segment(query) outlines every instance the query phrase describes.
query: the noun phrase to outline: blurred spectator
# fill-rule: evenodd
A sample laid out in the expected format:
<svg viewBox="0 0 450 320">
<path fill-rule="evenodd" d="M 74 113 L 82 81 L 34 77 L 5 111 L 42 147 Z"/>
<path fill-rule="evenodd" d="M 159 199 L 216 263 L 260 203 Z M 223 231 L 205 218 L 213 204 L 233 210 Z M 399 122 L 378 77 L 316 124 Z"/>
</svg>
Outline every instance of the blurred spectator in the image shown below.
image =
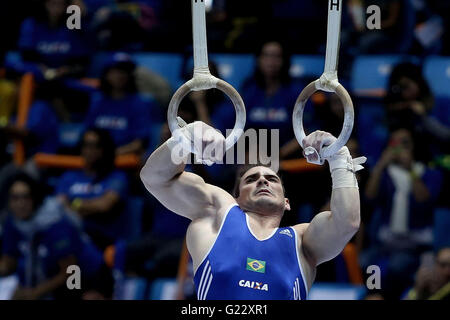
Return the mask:
<svg viewBox="0 0 450 320">
<path fill-rule="evenodd" d="M 208 42 L 208 46 L 212 52 L 219 52 L 224 51 L 224 40 L 228 31 L 231 27 L 228 17 L 228 13 L 226 10 L 226 0 L 213 0 L 205 3 L 206 7 L 206 18 L 207 24 Z"/>
<path fill-rule="evenodd" d="M 431 247 L 432 241 L 432 227 L 433 212 L 442 181 L 441 173 L 416 160 L 416 153 L 414 140 L 411 131 L 404 129 L 397 129 L 391 133 L 389 144 L 373 169 L 367 183 L 364 196 L 371 202 L 377 213 L 372 216 L 371 223 L 374 230 L 373 241 L 361 256 L 361 262 L 363 269 L 372 264 L 378 265 L 386 272 L 382 287 L 390 297 L 398 298 L 402 292 L 411 284 L 413 272 L 418 266 L 420 254 Z"/>
<path fill-rule="evenodd" d="M 443 48 L 441 54 L 444 55 L 450 55 L 450 34 L 449 30 L 450 20 L 450 2 L 446 0 L 429 0 L 425 2 L 430 6 L 431 10 L 436 13 L 440 15 L 440 16 L 444 21 L 444 33 L 442 39 Z"/>
<path fill-rule="evenodd" d="M 61 79 L 69 77 L 77 77 L 82 75 L 89 60 L 89 47 L 87 39 L 83 37 L 82 30 L 69 30 L 66 25 L 66 8 L 71 4 L 71 0 L 46 0 L 42 2 L 40 9 L 35 18 L 27 18 L 22 24 L 18 45 L 22 58 L 25 63 L 25 71 L 30 71 L 34 73 L 38 79 L 53 80 Z"/>
<path fill-rule="evenodd" d="M 82 86 L 79 80 L 84 75 L 90 59 L 91 47 L 89 38 L 83 23 L 81 30 L 75 29 L 69 30 L 66 25 L 67 16 L 66 11 L 67 7 L 72 4 L 72 0 L 46 0 L 35 3 L 34 17 L 30 17 L 24 20 L 21 27 L 18 42 L 18 47 L 21 58 L 17 61 L 9 61 L 6 66 L 8 70 L 20 74 L 31 72 L 40 90 L 46 91 L 50 99 L 59 98 L 60 111 L 64 116 L 64 120 L 70 121 L 73 113 L 79 113 L 85 103 L 85 95 L 81 94 L 78 89 Z"/>
<path fill-rule="evenodd" d="M 38 99 L 34 101 L 30 107 L 25 126 L 22 128 L 16 125 L 16 116 L 14 115 L 9 119 L 9 123 L 0 127 L 0 138 L 1 148 L 5 151 L 4 166 L 0 166 L 0 189 L 4 184 L 18 169 L 16 164 L 12 162 L 13 153 L 11 149 L 13 141 L 17 139 L 23 141 L 25 149 L 25 163 L 22 169 L 32 176 L 36 179 L 40 178 L 41 173 L 33 161 L 33 156 L 37 153 L 41 152 L 46 153 L 56 153 L 59 146 L 59 132 L 60 118 L 51 102 L 43 99 Z M 1 201 L 4 196 L 0 195 L 0 208 L 4 206 Z"/>
<path fill-rule="evenodd" d="M 344 36 L 347 47 L 353 42 L 355 55 L 364 54 L 391 53 L 407 53 L 411 46 L 412 42 L 413 32 L 414 10 L 410 3 L 410 0 L 353 0 L 348 3 L 348 9 L 353 21 L 352 35 L 347 34 Z M 374 4 L 380 8 L 381 18 L 381 29 L 368 30 L 366 26 L 366 8 Z"/>
<path fill-rule="evenodd" d="M 158 104 L 165 109 L 168 105 L 173 93 L 172 89 L 168 81 L 163 77 L 157 73 L 143 66 L 137 65 L 135 71 L 136 85 L 139 92 L 144 95 L 149 95 L 153 96 Z"/>
<path fill-rule="evenodd" d="M 138 239 L 127 241 L 118 241 L 113 245 L 109 246 L 105 251 L 105 259 L 110 267 L 118 271 L 128 274 L 137 274 L 145 277 L 151 281 L 158 277 L 176 277 L 177 273 L 180 255 L 187 228 L 190 222 L 187 218 L 175 215 L 163 206 L 152 196 L 145 196 L 145 212 L 144 221 L 146 232 L 143 236 Z M 164 124 L 161 131 L 160 144 L 170 138 L 171 134 L 167 124 Z M 190 114 L 185 109 L 178 114 L 188 121 L 192 121 Z M 186 170 L 193 170 L 193 166 L 188 165 Z"/>
<path fill-rule="evenodd" d="M 430 1 L 418 0 L 411 1 L 411 2 L 416 12 L 416 20 L 414 30 L 415 40 L 412 52 L 415 54 L 422 55 L 439 54 L 443 46 L 443 35 L 445 26 L 443 17 L 440 16 L 441 12 L 437 11 L 437 7 L 429 4 Z"/>
<path fill-rule="evenodd" d="M 69 210 L 74 213 L 74 217 L 82 224 L 84 230 L 100 248 L 104 248 L 123 235 L 123 222 L 121 218 L 125 217 L 124 206 L 127 200 L 128 181 L 125 173 L 114 169 L 114 144 L 107 131 L 99 129 L 88 129 L 82 137 L 81 154 L 85 162 L 84 169 L 77 171 L 67 171 L 60 178 L 55 192 Z"/>
<path fill-rule="evenodd" d="M 387 118 L 389 127 L 406 127 L 413 131 L 419 140 L 415 142 L 422 147 L 429 146 L 420 155 L 422 160 L 431 160 L 428 157 L 450 152 L 448 148 L 450 139 L 450 119 L 448 109 L 450 100 L 443 98 L 435 98 L 422 74 L 420 67 L 410 63 L 403 63 L 394 67 L 390 76 L 387 94 L 385 100 L 387 108 Z"/>
<path fill-rule="evenodd" d="M 43 202 L 42 189 L 35 181 L 25 174 L 19 173 L 10 180 L 7 187 L 8 197 L 8 215 L 4 226 L 2 250 L 2 256 L 0 260 L 0 275 L 4 276 L 13 273 L 17 273 L 19 280 L 19 286 L 13 295 L 13 299 L 27 300 L 57 298 L 80 298 L 80 290 L 68 290 L 66 284 L 68 265 L 78 265 L 82 271 L 82 287 L 85 292 L 91 291 L 103 296 L 111 296 L 112 288 L 112 282 L 108 280 L 108 270 L 103 265 L 102 255 L 99 250 L 95 248 L 88 238 L 82 235 L 65 215 L 62 207 L 55 198 L 48 198 Z"/>
<path fill-rule="evenodd" d="M 300 147 L 294 136 L 291 119 L 293 110 L 297 97 L 303 88 L 302 84 L 292 79 L 289 74 L 290 62 L 290 56 L 288 50 L 280 41 L 274 40 L 267 40 L 258 48 L 257 57 L 257 65 L 253 76 L 245 82 L 241 91 L 243 99 L 245 103 L 247 112 L 247 128 L 262 129 L 278 129 L 280 142 L 280 158 L 284 159 L 300 152 Z M 305 126 L 309 128 L 310 116 L 311 108 L 306 108 L 304 116 Z M 270 140 L 266 145 L 270 147 Z"/>
<path fill-rule="evenodd" d="M 137 93 L 136 85 L 134 75 L 135 65 L 126 54 L 115 54 L 111 61 L 106 64 L 101 77 L 101 87 L 100 92 L 93 94 L 90 107 L 85 120 L 86 127 L 95 127 L 107 130 L 111 135 L 117 148 L 115 153 L 118 155 L 132 153 L 138 154 L 146 148 L 151 131 L 151 126 L 160 123 L 162 119 L 161 109 L 155 104 L 153 100 Z"/>
<path fill-rule="evenodd" d="M 98 48 L 101 50 L 114 50 L 133 51 L 142 50 L 148 39 L 153 39 L 152 35 L 160 30 L 162 22 L 163 6 L 163 1 L 159 0 L 110 0 L 97 10 L 92 20 L 92 27 L 96 34 Z"/>
<path fill-rule="evenodd" d="M 50 103 L 44 100 L 35 100 L 30 108 L 25 128 L 20 128 L 14 124 L 10 124 L 0 129 L 12 139 L 19 139 L 25 142 L 27 154 L 27 158 L 28 158 L 38 152 L 52 153 L 56 153 L 58 146 L 58 140 L 59 118 L 55 111 Z"/>
<path fill-rule="evenodd" d="M 423 263 L 417 272 L 414 288 L 410 290 L 406 298 L 410 300 L 421 300 L 425 299 L 436 300 L 450 300 L 450 247 L 447 246 L 439 249 L 431 263 Z"/>
</svg>

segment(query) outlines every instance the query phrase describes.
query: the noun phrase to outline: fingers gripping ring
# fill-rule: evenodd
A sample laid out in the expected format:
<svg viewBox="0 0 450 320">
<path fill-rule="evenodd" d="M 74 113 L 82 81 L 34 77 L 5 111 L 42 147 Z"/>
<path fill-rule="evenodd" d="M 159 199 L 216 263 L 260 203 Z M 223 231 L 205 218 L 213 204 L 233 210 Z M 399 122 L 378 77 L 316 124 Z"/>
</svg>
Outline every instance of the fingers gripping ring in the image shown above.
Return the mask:
<svg viewBox="0 0 450 320">
<path fill-rule="evenodd" d="M 344 122 L 343 127 L 336 141 L 330 145 L 323 148 L 320 153 L 322 160 L 331 156 L 338 152 L 347 142 L 350 137 L 353 128 L 354 120 L 354 112 L 352 100 L 346 89 L 341 84 L 337 84 L 335 91 L 336 95 L 340 98 L 344 108 Z M 317 91 L 320 86 L 319 79 L 310 83 L 300 94 L 296 102 L 293 114 L 293 127 L 296 138 L 300 145 L 306 150 L 303 145 L 303 141 L 306 136 L 303 125 L 303 114 L 306 103 L 311 96 Z M 316 150 L 312 151 L 313 147 L 308 147 L 308 153 L 317 152 Z"/>
<path fill-rule="evenodd" d="M 244 102 L 238 92 L 228 83 L 209 74 L 209 75 L 196 76 L 181 86 L 174 94 L 169 104 L 168 113 L 168 123 L 172 136 L 180 127 L 177 119 L 178 109 L 182 100 L 188 93 L 192 91 L 207 90 L 213 88 L 217 88 L 229 97 L 235 107 L 236 117 L 234 128 L 225 141 L 225 151 L 229 149 L 238 141 L 244 130 L 246 119 L 246 114 Z M 183 133 L 181 136 L 183 140 L 183 146 L 186 146 L 187 150 L 185 150 L 195 154 L 195 152 L 192 139 Z"/>
</svg>

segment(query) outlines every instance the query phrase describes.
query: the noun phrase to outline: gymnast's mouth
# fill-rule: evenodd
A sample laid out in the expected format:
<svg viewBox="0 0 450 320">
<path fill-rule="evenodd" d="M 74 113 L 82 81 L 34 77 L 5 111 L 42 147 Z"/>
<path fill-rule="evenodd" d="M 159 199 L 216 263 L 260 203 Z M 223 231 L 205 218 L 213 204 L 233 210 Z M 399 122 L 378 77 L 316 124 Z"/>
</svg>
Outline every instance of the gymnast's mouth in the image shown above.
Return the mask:
<svg viewBox="0 0 450 320">
<path fill-rule="evenodd" d="M 267 194 L 272 195 L 272 193 L 267 189 L 261 189 L 255 193 L 257 194 L 255 195 L 262 194 Z"/>
</svg>

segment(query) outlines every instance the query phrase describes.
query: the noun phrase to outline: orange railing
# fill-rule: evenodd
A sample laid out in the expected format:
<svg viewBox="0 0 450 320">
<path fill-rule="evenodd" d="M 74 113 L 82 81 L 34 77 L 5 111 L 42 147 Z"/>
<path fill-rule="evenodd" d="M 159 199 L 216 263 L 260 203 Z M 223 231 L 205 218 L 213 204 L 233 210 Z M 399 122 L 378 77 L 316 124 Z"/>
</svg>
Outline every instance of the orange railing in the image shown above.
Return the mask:
<svg viewBox="0 0 450 320">
<path fill-rule="evenodd" d="M 83 168 L 84 164 L 84 160 L 81 156 L 63 155 L 53 154 L 37 153 L 33 158 L 36 164 L 40 168 L 50 168 L 75 169 L 79 169 Z M 115 164 L 117 168 L 126 169 L 131 169 L 138 168 L 140 164 L 140 159 L 137 155 L 131 154 L 126 155 L 120 155 L 115 158 Z"/>
<path fill-rule="evenodd" d="M 348 243 L 342 252 L 343 257 L 347 268 L 349 279 L 352 284 L 363 284 L 363 278 L 362 271 L 359 264 L 358 259 L 358 253 L 356 247 L 353 243 Z"/>
<path fill-rule="evenodd" d="M 22 76 L 19 88 L 19 93 L 17 115 L 17 119 L 16 126 L 20 128 L 25 128 L 28 117 L 29 110 L 33 100 L 34 92 L 34 78 L 32 73 L 28 73 Z M 15 150 L 13 155 L 14 163 L 19 166 L 24 164 L 25 160 L 25 149 L 23 141 L 19 140 L 15 140 Z"/>
<path fill-rule="evenodd" d="M 280 162 L 280 169 L 284 171 L 286 171 L 290 173 L 298 173 L 312 171 L 322 170 L 323 166 L 308 163 L 305 158 L 300 159 L 284 160 Z"/>
</svg>

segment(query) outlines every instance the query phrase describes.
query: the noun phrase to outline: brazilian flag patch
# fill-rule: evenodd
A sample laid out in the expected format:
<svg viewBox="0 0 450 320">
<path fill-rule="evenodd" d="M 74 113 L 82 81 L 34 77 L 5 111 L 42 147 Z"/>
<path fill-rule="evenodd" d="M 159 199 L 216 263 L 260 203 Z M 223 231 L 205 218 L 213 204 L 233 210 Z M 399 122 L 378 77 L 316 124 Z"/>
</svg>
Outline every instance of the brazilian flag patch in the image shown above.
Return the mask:
<svg viewBox="0 0 450 320">
<path fill-rule="evenodd" d="M 246 270 L 252 271 L 254 272 L 265 273 L 265 269 L 266 263 L 265 261 L 248 258 L 247 259 Z"/>
</svg>

